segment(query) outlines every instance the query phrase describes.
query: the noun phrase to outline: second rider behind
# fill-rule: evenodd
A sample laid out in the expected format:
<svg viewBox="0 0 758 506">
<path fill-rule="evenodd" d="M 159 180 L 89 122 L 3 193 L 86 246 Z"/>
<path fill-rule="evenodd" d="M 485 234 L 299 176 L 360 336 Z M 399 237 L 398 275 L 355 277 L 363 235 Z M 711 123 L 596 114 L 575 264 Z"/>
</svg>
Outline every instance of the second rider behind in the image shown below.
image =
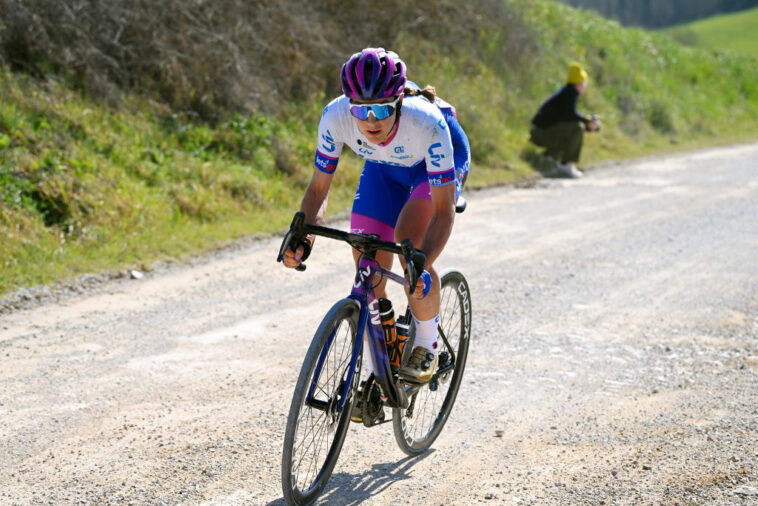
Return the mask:
<svg viewBox="0 0 758 506">
<path fill-rule="evenodd" d="M 440 310 L 440 278 L 433 264 L 446 245 L 453 226 L 456 203 L 470 168 L 470 150 L 468 140 L 457 120 L 454 108 L 437 97 L 433 87 L 427 86 L 423 91 L 406 79 L 406 66 L 396 53 L 379 48 L 367 48 L 355 54 L 342 66 L 340 77 L 344 94 L 326 105 L 320 122 L 314 173 L 300 205 L 307 224 L 320 224 L 324 219 L 330 186 L 342 149 L 346 145 L 365 161 L 351 214 L 351 232 L 379 235 L 383 240 L 399 242 L 407 238 L 427 256 L 426 269 L 432 278 L 428 296 L 423 297 L 423 280 L 419 284 L 412 297 L 406 291 L 416 327 L 415 345 L 409 363 L 400 372 L 424 382 L 432 376 L 437 364 L 437 328 Z M 287 267 L 294 268 L 307 258 L 314 243 L 315 236 L 307 236 L 295 251 L 286 251 L 283 261 Z M 376 260 L 388 270 L 393 263 L 393 254 L 378 251 Z M 375 289 L 377 297 L 385 297 L 385 280 Z M 360 253 L 353 251 L 357 263 Z"/>
</svg>

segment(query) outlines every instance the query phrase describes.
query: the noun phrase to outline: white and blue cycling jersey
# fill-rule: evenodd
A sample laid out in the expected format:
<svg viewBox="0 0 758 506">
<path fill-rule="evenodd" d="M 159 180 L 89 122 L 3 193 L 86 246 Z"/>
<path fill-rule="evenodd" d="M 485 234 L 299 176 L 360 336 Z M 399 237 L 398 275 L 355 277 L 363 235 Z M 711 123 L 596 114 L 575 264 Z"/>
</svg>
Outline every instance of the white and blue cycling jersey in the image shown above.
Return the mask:
<svg viewBox="0 0 758 506">
<path fill-rule="evenodd" d="M 318 170 L 330 174 L 334 173 L 345 144 L 365 161 L 354 202 L 351 230 L 378 233 L 386 240 L 394 240 L 386 230 L 366 230 L 367 226 L 362 217 L 378 220 L 393 229 L 404 203 L 413 198 L 430 198 L 429 187 L 455 184 L 457 198 L 470 168 L 470 148 L 465 134 L 457 121 L 454 108 L 440 99 L 433 104 L 421 95 L 404 96 L 396 132 L 382 145 L 370 143 L 361 132 L 350 112 L 350 99 L 343 95 L 330 102 L 325 108 L 320 122 L 315 164 Z"/>
</svg>

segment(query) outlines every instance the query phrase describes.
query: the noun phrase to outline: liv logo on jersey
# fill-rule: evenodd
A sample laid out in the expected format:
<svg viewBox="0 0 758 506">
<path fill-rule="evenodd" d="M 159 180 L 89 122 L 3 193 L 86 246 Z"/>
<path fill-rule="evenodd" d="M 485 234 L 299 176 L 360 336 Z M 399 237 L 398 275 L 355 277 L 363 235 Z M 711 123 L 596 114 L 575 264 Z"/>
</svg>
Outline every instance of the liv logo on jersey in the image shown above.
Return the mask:
<svg viewBox="0 0 758 506">
<path fill-rule="evenodd" d="M 337 167 L 338 158 L 330 157 L 320 152 L 320 150 L 316 150 L 315 162 L 315 166 L 320 170 L 328 174 L 333 174 Z"/>
<path fill-rule="evenodd" d="M 333 137 L 330 131 L 328 129 L 325 134 L 322 135 L 322 140 L 325 142 L 322 142 L 321 147 L 326 151 L 330 153 L 335 151 L 336 148 Z"/>
<path fill-rule="evenodd" d="M 432 144 L 429 148 L 428 152 L 430 156 L 430 160 L 432 165 L 439 168 L 440 166 L 440 161 L 446 156 L 443 154 L 438 154 L 434 153 L 434 150 L 442 147 L 441 143 L 437 142 L 439 143 Z"/>
</svg>

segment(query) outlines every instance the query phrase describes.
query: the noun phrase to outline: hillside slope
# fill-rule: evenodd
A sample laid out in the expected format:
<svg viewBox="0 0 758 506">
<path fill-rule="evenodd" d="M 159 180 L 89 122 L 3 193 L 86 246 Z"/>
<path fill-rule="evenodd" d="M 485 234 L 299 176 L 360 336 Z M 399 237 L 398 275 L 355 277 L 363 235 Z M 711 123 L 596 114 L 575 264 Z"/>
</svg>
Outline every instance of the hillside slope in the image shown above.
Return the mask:
<svg viewBox="0 0 758 506">
<path fill-rule="evenodd" d="M 211 56 L 220 46 L 210 45 L 207 60 L 171 59 L 173 38 L 139 45 L 138 32 L 128 32 L 133 44 L 120 52 L 97 41 L 110 39 L 109 24 L 74 24 L 71 51 L 18 51 L 19 34 L 7 18 L 0 33 L 5 65 L 0 77 L 0 294 L 17 287 L 65 280 L 83 273 L 148 265 L 156 260 L 180 258 L 247 235 L 277 232 L 289 221 L 312 171 L 313 144 L 322 106 L 338 91 L 338 66 L 353 51 L 372 44 L 393 48 L 405 58 L 413 81 L 435 84 L 441 96 L 453 103 L 472 144 L 474 167 L 468 184 L 473 188 L 537 175 L 541 162 L 526 133 L 530 117 L 543 99 L 562 84 L 567 63 L 576 59 L 586 64 L 592 80 L 581 109 L 599 113 L 605 122 L 602 134 L 587 141 L 584 163 L 758 137 L 758 67 L 752 59 L 681 46 L 668 37 L 636 29 L 625 29 L 596 15 L 544 0 L 478 0 L 467 6 L 441 0 L 421 8 L 396 2 L 380 7 L 345 7 L 326 0 L 296 11 L 290 20 L 278 20 L 262 4 L 229 0 L 213 8 L 231 8 L 220 18 L 206 4 L 169 1 L 161 19 L 168 20 L 176 7 L 174 33 L 185 29 L 193 51 L 201 51 L 206 40 L 225 42 L 250 79 L 236 82 L 227 73 L 214 85 L 219 69 Z M 279 36 L 268 38 L 266 53 L 234 52 L 253 33 L 230 21 L 258 15 L 280 23 Z M 358 175 L 358 159 L 348 155 L 340 164 L 330 200 L 330 214 L 347 210 Z M 115 69 L 128 68 L 131 78 L 121 82 L 97 71 L 97 64 L 66 66 L 63 57 L 84 49 L 91 43 Z M 155 48 L 156 68 L 120 67 L 138 47 Z M 220 101 L 226 86 L 241 90 L 242 101 Z M 126 18 L 134 20 L 151 2 L 138 2 Z M 312 32 L 325 18 L 341 29 Z M 365 32 L 353 27 L 358 19 L 376 19 Z M 23 9 L 18 9 L 14 26 L 23 26 Z M 387 23 L 390 11 L 405 25 Z M 28 26 L 45 28 L 43 15 Z M 40 39 L 55 42 L 53 30 Z M 139 78 L 141 69 L 154 80 Z M 162 74 L 149 69 L 175 69 Z M 208 32 L 206 21 L 219 31 Z"/>
<path fill-rule="evenodd" d="M 715 51 L 729 51 L 758 59 L 758 7 L 750 10 L 732 14 L 717 16 L 683 25 L 670 28 L 663 31 L 685 45 L 698 46 Z"/>
<path fill-rule="evenodd" d="M 636 0 L 632 1 L 624 0 L 560 0 L 570 5 L 594 10 L 609 18 L 617 19 L 622 23 L 629 26 L 641 26 L 651 28 L 657 28 L 680 24 L 717 15 L 748 9 L 758 5 L 758 0 Z"/>
</svg>

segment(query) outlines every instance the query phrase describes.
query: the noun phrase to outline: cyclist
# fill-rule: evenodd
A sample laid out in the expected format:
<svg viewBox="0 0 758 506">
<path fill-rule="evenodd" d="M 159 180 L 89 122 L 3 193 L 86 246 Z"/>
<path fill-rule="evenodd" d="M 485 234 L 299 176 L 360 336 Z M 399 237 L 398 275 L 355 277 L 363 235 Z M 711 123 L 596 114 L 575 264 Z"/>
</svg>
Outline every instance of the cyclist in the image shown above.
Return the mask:
<svg viewBox="0 0 758 506">
<path fill-rule="evenodd" d="M 307 224 L 320 224 L 324 219 L 330 185 L 344 145 L 348 146 L 365 161 L 353 203 L 350 232 L 378 234 L 383 240 L 399 242 L 409 237 L 415 246 L 427 255 L 426 267 L 432 283 L 427 296 L 423 296 L 424 281 L 420 280 L 413 296 L 408 297 L 416 328 L 415 345 L 409 362 L 400 372 L 425 382 L 432 376 L 437 364 L 437 330 L 440 308 L 440 280 L 433 263 L 442 251 L 452 230 L 455 214 L 455 205 L 470 168 L 470 150 L 467 138 L 456 118 L 455 109 L 437 97 L 434 87 L 428 86 L 422 90 L 406 79 L 406 66 L 396 53 L 379 48 L 367 48 L 352 55 L 342 67 L 340 74 L 343 95 L 330 102 L 325 108 L 320 121 L 314 173 L 300 205 Z M 315 237 L 308 235 L 295 251 L 286 252 L 283 261 L 288 268 L 295 268 L 310 255 Z M 393 254 L 378 251 L 376 261 L 389 270 L 393 261 Z M 378 297 L 386 295 L 384 280 L 375 290 Z M 359 253 L 354 251 L 355 261 L 359 260 Z"/>
</svg>

